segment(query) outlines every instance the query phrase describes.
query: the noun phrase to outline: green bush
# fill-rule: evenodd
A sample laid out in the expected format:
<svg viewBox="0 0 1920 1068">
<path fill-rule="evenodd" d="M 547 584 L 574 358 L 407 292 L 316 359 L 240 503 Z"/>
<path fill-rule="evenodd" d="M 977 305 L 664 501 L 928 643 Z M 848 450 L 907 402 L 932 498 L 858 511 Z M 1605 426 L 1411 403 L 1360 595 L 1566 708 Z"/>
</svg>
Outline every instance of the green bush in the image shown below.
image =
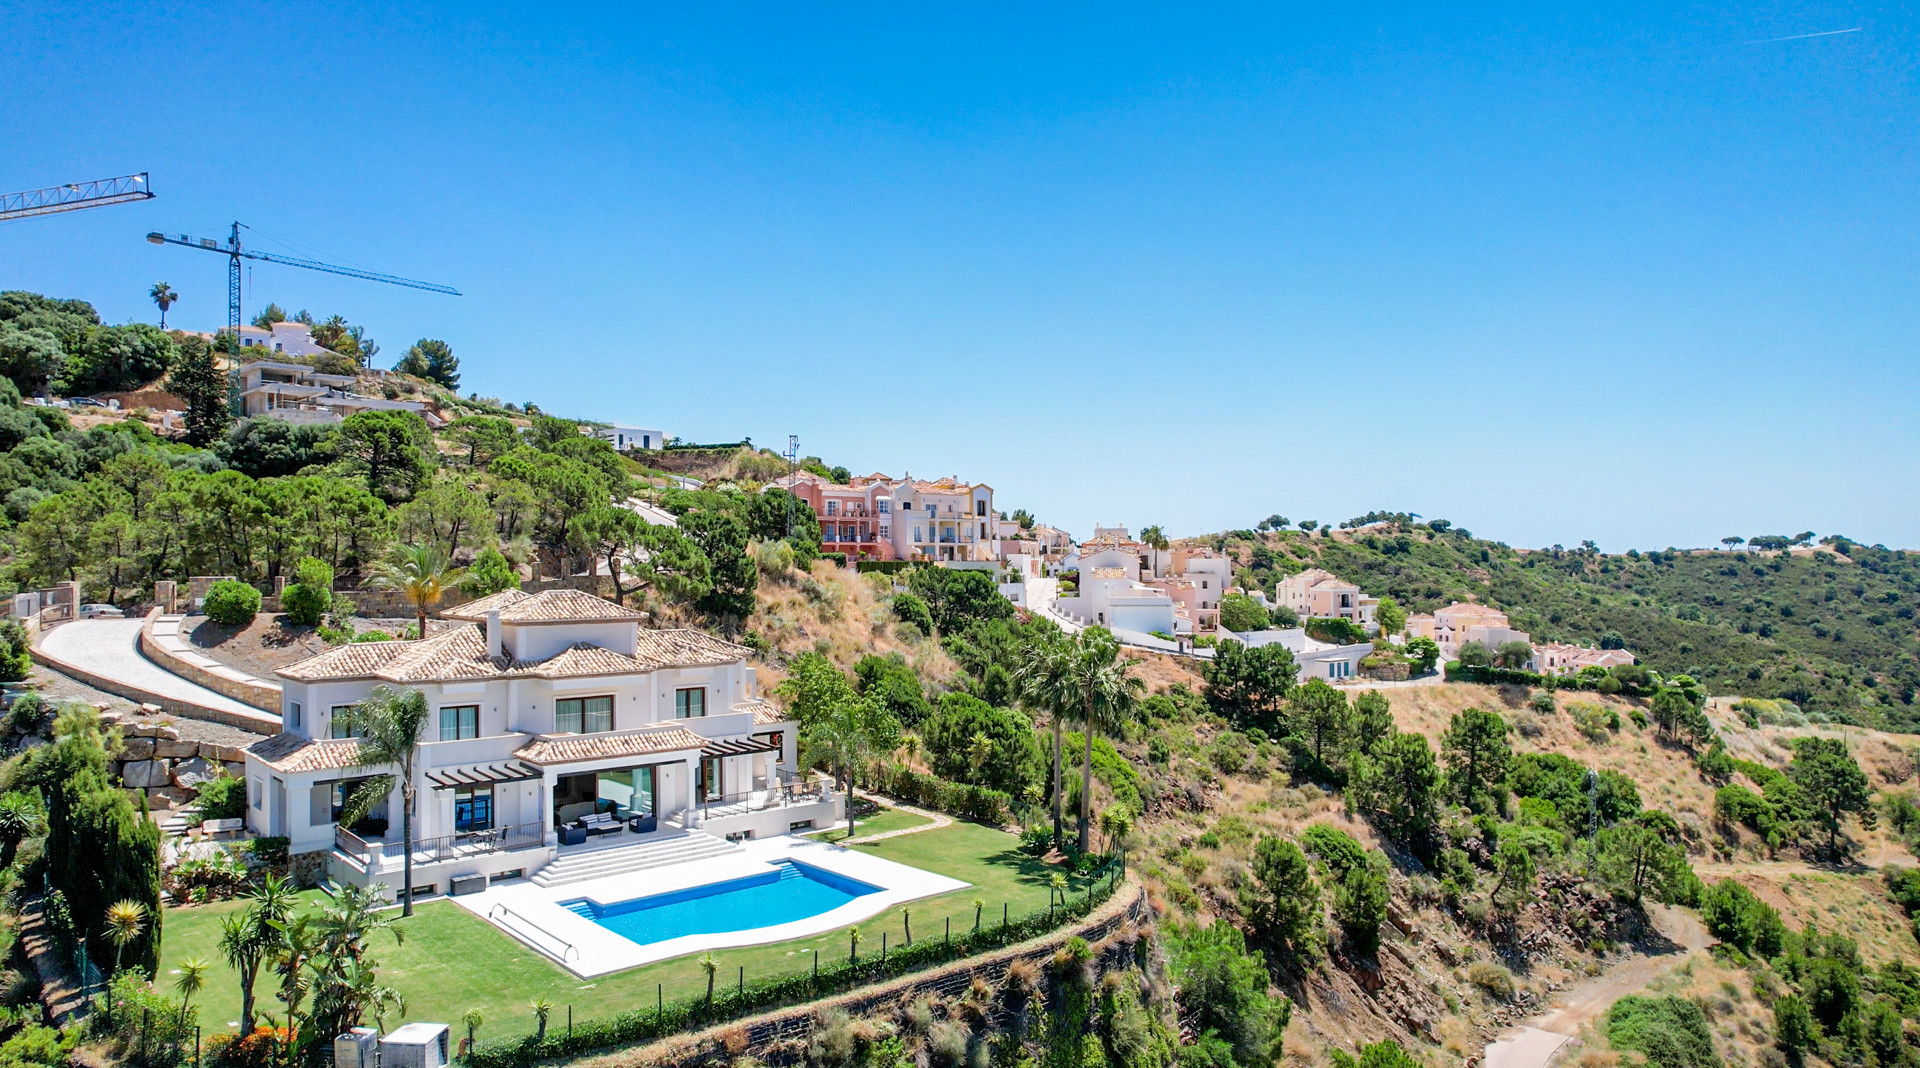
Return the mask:
<svg viewBox="0 0 1920 1068">
<path fill-rule="evenodd" d="M 1011 798 L 1004 792 L 983 787 L 945 781 L 932 775 L 921 774 L 894 764 L 879 770 L 877 787 L 880 791 L 909 804 L 944 812 L 968 820 L 995 826 L 1004 826 L 1010 820 Z"/>
<path fill-rule="evenodd" d="M 934 627 L 931 611 L 924 600 L 910 592 L 902 592 L 894 595 L 890 603 L 891 610 L 898 621 L 916 626 L 923 634 L 932 635 Z"/>
<path fill-rule="evenodd" d="M 1305 624 L 1306 635 L 1316 640 L 1339 645 L 1358 644 L 1369 640 L 1364 627 L 1348 620 L 1334 617 L 1314 617 L 1308 619 Z"/>
<path fill-rule="evenodd" d="M 8 710 L 6 724 L 9 730 L 30 734 L 37 734 L 43 731 L 48 721 L 51 708 L 39 692 L 29 692 L 18 696 Z"/>
<path fill-rule="evenodd" d="M 196 809 L 203 820 L 241 818 L 244 814 L 246 799 L 246 779 L 222 774 L 203 784 L 199 788 Z"/>
<path fill-rule="evenodd" d="M 1302 844 L 1306 851 L 1318 857 L 1325 863 L 1335 879 L 1343 879 L 1348 871 L 1366 863 L 1366 849 L 1347 832 L 1327 824 L 1315 823 L 1307 828 L 1301 836 Z"/>
<path fill-rule="evenodd" d="M 1671 996 L 1656 998 L 1630 995 L 1617 1000 L 1607 1013 L 1605 1031 L 1609 1042 L 1615 1049 L 1643 1053 L 1647 1068 L 1720 1068 L 1721 1062 L 1713 1047 L 1711 1030 L 1699 1006 L 1684 998 Z"/>
<path fill-rule="evenodd" d="M 223 580 L 213 584 L 204 599 L 203 610 L 209 619 L 221 624 L 231 626 L 246 626 L 252 622 L 260 608 L 262 598 L 258 590 L 248 584 L 232 580 Z"/>
<path fill-rule="evenodd" d="M 23 625 L 15 618 L 0 619 L 0 681 L 9 682 L 23 681 L 28 678 L 32 667 L 29 638 Z"/>
</svg>

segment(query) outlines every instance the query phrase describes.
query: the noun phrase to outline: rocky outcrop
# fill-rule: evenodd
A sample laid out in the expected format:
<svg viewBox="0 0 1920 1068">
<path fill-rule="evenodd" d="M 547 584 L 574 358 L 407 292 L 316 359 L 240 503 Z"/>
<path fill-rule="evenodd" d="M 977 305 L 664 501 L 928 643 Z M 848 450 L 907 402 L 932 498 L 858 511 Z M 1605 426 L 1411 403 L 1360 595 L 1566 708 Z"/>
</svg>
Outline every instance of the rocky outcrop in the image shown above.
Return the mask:
<svg viewBox="0 0 1920 1068">
<path fill-rule="evenodd" d="M 199 786 L 223 773 L 234 778 L 244 776 L 244 758 L 241 747 L 183 737 L 181 726 L 152 717 L 148 709 L 139 713 L 103 711 L 102 727 L 119 728 L 124 747 L 115 754 L 111 768 L 125 789 L 143 792 L 150 808 L 157 811 L 184 807 L 196 799 Z"/>
</svg>

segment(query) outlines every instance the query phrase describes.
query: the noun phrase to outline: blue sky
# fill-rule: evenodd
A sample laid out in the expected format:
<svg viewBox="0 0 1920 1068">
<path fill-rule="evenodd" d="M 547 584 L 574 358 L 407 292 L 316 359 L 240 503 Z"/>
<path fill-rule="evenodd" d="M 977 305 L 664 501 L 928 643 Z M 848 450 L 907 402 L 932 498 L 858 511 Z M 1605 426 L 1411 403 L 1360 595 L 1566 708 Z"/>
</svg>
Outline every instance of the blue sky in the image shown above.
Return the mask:
<svg viewBox="0 0 1920 1068">
<path fill-rule="evenodd" d="M 0 186 L 10 190 L 147 169 L 158 200 L 0 226 L 0 286 L 92 299 L 110 321 L 154 318 L 145 290 L 162 278 L 184 294 L 169 322 L 208 329 L 225 321 L 222 259 L 140 240 L 149 228 L 217 236 L 237 217 L 260 246 L 458 286 L 458 299 L 261 265 L 246 298 L 364 322 L 390 362 L 422 335 L 453 344 L 471 389 L 574 416 L 660 425 L 689 439 L 785 442 L 856 469 L 985 479 L 1001 500 L 1083 533 L 1097 520 L 1197 532 L 1249 525 L 1271 513 L 1333 522 L 1377 508 L 1417 511 L 1523 546 L 1594 539 L 1606 550 L 1709 544 L 1728 534 L 1827 532 L 1920 547 L 1919 197 L 1920 37 L 1910 11 L 1845 4 L 1433 12 L 1430 4 L 1352 14 L 1221 7 L 826 5 L 413 6 L 391 12 L 308 5 L 101 4 L 0 9 Z M 1859 32 L 1762 44 L 1749 41 L 1857 27 Z"/>
</svg>

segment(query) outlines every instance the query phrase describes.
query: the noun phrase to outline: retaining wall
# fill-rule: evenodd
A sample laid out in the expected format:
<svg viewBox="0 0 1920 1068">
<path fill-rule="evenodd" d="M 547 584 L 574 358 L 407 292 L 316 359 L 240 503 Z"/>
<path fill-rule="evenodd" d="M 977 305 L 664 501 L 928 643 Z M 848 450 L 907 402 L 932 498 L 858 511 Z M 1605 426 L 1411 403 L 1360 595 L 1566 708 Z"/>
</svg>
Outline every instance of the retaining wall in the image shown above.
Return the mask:
<svg viewBox="0 0 1920 1068">
<path fill-rule="evenodd" d="M 140 651 L 164 669 L 223 695 L 276 716 L 280 715 L 282 690 L 278 684 L 255 678 L 202 655 L 170 648 L 164 638 L 180 637 L 178 617 L 163 617 L 157 607 L 148 614 L 140 634 L 139 645 Z M 198 658 L 206 663 L 196 663 L 188 657 Z"/>
</svg>

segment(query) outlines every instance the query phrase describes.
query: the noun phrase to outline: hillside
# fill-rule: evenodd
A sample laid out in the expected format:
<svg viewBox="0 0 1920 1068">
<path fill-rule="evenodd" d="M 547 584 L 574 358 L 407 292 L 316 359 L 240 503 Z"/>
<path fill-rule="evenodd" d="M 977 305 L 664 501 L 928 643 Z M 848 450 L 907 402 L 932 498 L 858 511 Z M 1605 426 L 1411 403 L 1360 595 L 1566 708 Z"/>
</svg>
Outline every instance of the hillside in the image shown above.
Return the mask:
<svg viewBox="0 0 1920 1068">
<path fill-rule="evenodd" d="M 1192 540 L 1233 554 L 1245 583 L 1270 591 L 1278 579 L 1308 567 L 1320 567 L 1360 584 L 1368 593 L 1391 596 L 1411 612 L 1428 611 L 1459 599 L 1497 606 L 1538 641 L 1561 640 L 1591 645 L 1615 639 L 1663 674 L 1688 673 L 1702 680 L 1712 692 L 1783 699 L 1846 722 L 1908 731 L 1920 725 L 1914 697 L 1920 686 L 1920 649 L 1914 616 L 1920 604 L 1920 558 L 1906 551 L 1864 546 L 1840 538 L 1818 551 L 1665 551 L 1606 555 L 1590 549 L 1517 550 L 1446 525 L 1390 521 L 1350 530 L 1235 532 Z"/>
</svg>

